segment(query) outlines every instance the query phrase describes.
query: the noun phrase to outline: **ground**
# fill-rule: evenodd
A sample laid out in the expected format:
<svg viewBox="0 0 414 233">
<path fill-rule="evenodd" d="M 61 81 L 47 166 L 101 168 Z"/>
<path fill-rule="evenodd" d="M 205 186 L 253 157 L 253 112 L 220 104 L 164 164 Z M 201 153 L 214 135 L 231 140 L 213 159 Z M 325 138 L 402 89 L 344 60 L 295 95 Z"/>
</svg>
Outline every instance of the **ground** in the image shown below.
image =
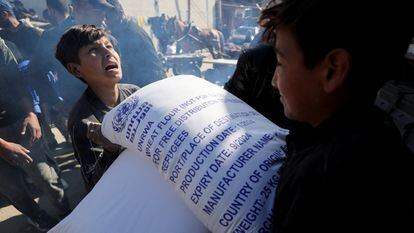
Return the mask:
<svg viewBox="0 0 414 233">
<path fill-rule="evenodd" d="M 73 208 L 78 204 L 85 195 L 85 190 L 80 171 L 80 167 L 73 155 L 71 146 L 64 142 L 59 132 L 55 128 L 51 130 L 55 133 L 57 139 L 61 144 L 57 149 L 53 151 L 55 157 L 62 171 L 63 179 L 69 184 L 69 188 L 66 191 L 72 207 Z M 27 218 L 23 215 L 5 200 L 0 198 L 0 233 L 40 233 L 27 222 Z M 42 199 L 35 195 L 35 200 L 45 209 L 53 213 L 54 211 L 48 204 L 42 201 Z"/>
</svg>

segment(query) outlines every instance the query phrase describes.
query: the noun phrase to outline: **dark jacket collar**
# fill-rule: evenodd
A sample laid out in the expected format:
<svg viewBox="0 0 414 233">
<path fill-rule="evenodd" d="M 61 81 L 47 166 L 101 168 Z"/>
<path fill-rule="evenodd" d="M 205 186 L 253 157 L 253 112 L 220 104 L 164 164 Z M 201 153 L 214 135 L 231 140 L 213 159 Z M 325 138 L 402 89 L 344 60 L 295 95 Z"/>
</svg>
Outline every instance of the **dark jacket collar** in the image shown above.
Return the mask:
<svg viewBox="0 0 414 233">
<path fill-rule="evenodd" d="M 86 99 L 91 107 L 94 114 L 96 118 L 101 121 L 102 120 L 104 115 L 112 109 L 113 108 L 106 105 L 105 105 L 93 91 L 89 86 L 85 91 L 85 95 Z M 118 97 L 116 104 L 117 105 L 121 102 L 127 98 L 127 96 L 125 92 L 120 88 L 120 85 L 117 86 L 119 94 Z"/>
<path fill-rule="evenodd" d="M 297 146 L 302 147 L 310 146 L 321 140 L 333 138 L 337 135 L 341 133 L 345 130 L 351 127 L 357 127 L 358 125 L 365 124 L 370 120 L 374 120 L 374 116 L 378 114 L 379 110 L 374 106 L 358 104 L 349 103 L 341 110 L 337 112 L 316 127 L 312 127 L 311 125 L 303 123 L 297 123 L 293 124 L 290 128 L 290 133 L 287 139 L 288 143 L 293 142 Z"/>
</svg>

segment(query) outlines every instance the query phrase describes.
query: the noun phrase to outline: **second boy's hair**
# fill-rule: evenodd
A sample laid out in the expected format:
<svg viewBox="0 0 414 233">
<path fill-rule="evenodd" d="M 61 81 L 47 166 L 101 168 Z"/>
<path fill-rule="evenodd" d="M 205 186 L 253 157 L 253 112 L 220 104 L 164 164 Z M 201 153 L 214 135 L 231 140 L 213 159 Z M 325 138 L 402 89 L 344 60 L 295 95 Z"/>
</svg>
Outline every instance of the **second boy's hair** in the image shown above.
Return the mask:
<svg viewBox="0 0 414 233">
<path fill-rule="evenodd" d="M 67 65 L 70 63 L 80 64 L 79 51 L 81 48 L 91 44 L 103 37 L 109 38 L 108 33 L 104 29 L 95 27 L 94 25 L 78 25 L 72 27 L 63 34 L 61 38 L 56 47 L 55 57 L 60 61 L 63 66 L 67 69 Z"/>
<path fill-rule="evenodd" d="M 398 0 L 386 4 L 373 0 L 283 0 L 270 0 L 270 6 L 262 12 L 260 23 L 265 29 L 264 36 L 266 40 L 275 43 L 277 28 L 285 28 L 291 31 L 296 38 L 298 44 L 303 52 L 305 66 L 312 68 L 323 60 L 328 53 L 334 49 L 341 48 L 349 52 L 352 58 L 352 66 L 349 74 L 353 90 L 365 95 L 372 91 L 376 91 L 385 79 L 392 78 L 390 74 L 399 63 L 407 49 L 413 35 L 413 17 L 410 1 Z"/>
</svg>

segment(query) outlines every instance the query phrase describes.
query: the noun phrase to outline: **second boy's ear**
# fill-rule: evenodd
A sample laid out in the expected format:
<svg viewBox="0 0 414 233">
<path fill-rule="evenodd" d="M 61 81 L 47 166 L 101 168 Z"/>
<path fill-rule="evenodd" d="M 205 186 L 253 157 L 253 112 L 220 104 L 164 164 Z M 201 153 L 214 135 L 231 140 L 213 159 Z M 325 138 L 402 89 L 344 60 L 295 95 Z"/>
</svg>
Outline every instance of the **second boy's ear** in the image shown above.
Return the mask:
<svg viewBox="0 0 414 233">
<path fill-rule="evenodd" d="M 79 64 L 77 64 L 72 62 L 67 64 L 67 70 L 73 75 L 79 78 L 83 78 L 81 76 L 80 68 L 79 70 Z"/>
<path fill-rule="evenodd" d="M 347 50 L 343 49 L 334 49 L 327 55 L 324 61 L 325 65 L 326 72 L 325 73 L 325 77 L 323 81 L 323 87 L 326 93 L 331 93 L 340 88 L 343 87 L 347 79 L 351 66 L 351 56 Z"/>
</svg>

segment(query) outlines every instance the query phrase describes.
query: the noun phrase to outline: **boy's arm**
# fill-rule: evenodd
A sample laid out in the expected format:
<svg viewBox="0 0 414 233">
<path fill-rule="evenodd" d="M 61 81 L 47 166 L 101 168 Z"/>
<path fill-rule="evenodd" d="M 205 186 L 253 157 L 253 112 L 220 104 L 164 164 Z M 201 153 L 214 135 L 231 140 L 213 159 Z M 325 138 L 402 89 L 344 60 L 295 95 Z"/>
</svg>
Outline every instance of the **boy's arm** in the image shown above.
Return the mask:
<svg viewBox="0 0 414 233">
<path fill-rule="evenodd" d="M 87 125 L 87 138 L 96 144 L 103 147 L 105 151 L 112 153 L 115 153 L 120 151 L 121 150 L 121 146 L 116 144 L 114 144 L 104 137 L 101 131 L 101 123 L 97 123 L 88 121 L 86 119 L 82 122 Z"/>
<path fill-rule="evenodd" d="M 86 137 L 87 133 L 87 126 L 81 122 L 78 122 L 68 129 L 72 140 L 72 144 L 74 151 L 75 157 L 81 166 L 81 170 L 83 177 L 85 181 L 88 186 L 93 186 L 94 182 L 93 181 L 93 176 L 95 172 L 96 166 L 98 159 L 101 155 L 101 151 L 93 145 L 93 143 Z"/>
</svg>

